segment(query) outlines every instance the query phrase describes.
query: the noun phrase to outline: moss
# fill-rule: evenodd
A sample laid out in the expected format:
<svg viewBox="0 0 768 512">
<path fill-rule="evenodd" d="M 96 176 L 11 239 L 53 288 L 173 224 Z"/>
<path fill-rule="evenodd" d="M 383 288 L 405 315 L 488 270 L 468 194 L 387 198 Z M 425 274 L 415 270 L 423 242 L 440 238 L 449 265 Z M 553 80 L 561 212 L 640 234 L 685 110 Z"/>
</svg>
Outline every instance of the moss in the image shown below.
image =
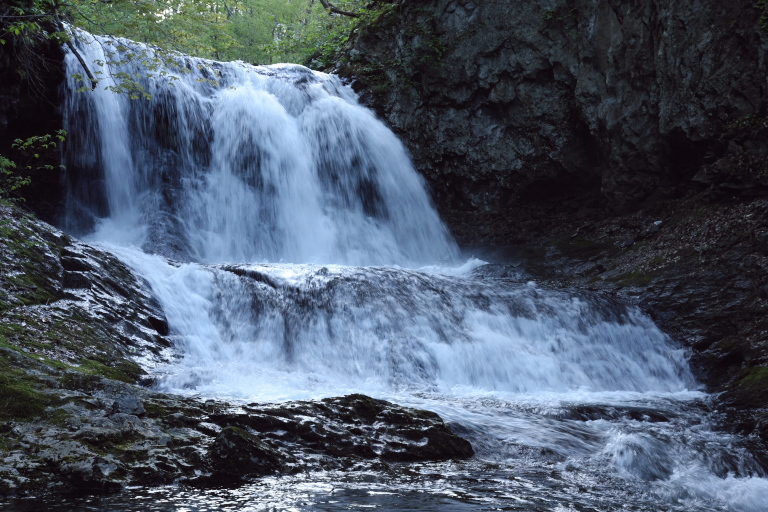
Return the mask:
<svg viewBox="0 0 768 512">
<path fill-rule="evenodd" d="M 27 305 L 44 304 L 59 299 L 61 291 L 58 281 L 49 277 L 57 275 L 58 267 L 57 256 L 62 251 L 60 246 L 46 241 L 29 227 L 33 219 L 26 214 L 20 213 L 16 223 L 5 218 L 0 246 L 4 254 L 1 262 L 4 275 L 0 279 L 3 288 L 15 297 L 14 301 L 8 300 L 7 295 L 0 303 L 0 312 L 6 311 L 18 304 Z"/>
<path fill-rule="evenodd" d="M 763 394 L 768 391 L 768 367 L 754 367 L 752 368 L 748 368 L 743 371 L 743 376 L 739 381 L 738 385 L 742 387 L 757 391 Z M 768 399 L 768 395 L 764 398 Z"/>
<path fill-rule="evenodd" d="M 606 279 L 626 287 L 639 287 L 648 285 L 652 279 L 652 273 L 638 269 L 634 271 L 609 277 Z"/>
<path fill-rule="evenodd" d="M 375 13 L 369 22 L 362 25 L 360 29 L 373 32 L 379 32 L 395 25 L 399 18 L 398 13 L 399 4 L 391 4 L 385 6 L 379 11 Z"/>
<path fill-rule="evenodd" d="M 85 374 L 75 371 L 64 373 L 64 375 L 60 378 L 60 383 L 64 389 L 75 390 L 90 391 L 98 389 L 102 379 L 97 375 Z"/>
<path fill-rule="evenodd" d="M 143 405 L 145 410 L 145 415 L 150 418 L 158 418 L 163 417 L 169 414 L 169 412 L 167 408 L 153 401 L 145 401 Z"/>
<path fill-rule="evenodd" d="M 55 425 L 63 425 L 72 417 L 71 413 L 60 408 L 56 408 L 48 411 L 48 415 L 47 420 L 50 424 Z"/>
<path fill-rule="evenodd" d="M 140 376 L 146 375 L 146 372 L 137 364 L 124 359 L 117 361 L 113 367 L 95 360 L 86 358 L 82 360 L 80 366 L 75 369 L 86 374 L 95 375 L 132 384 L 135 384 L 137 380 Z"/>
<path fill-rule="evenodd" d="M 768 367 L 762 366 L 744 368 L 741 375 L 727 395 L 736 405 L 750 408 L 757 407 L 765 407 L 768 403 Z"/>
<path fill-rule="evenodd" d="M 31 376 L 24 370 L 18 367 L 16 361 L 11 361 L 7 352 L 0 352 L 0 420 L 28 420 L 42 415 L 45 409 L 52 401 L 53 397 L 39 390 L 40 384 L 37 378 Z"/>
</svg>

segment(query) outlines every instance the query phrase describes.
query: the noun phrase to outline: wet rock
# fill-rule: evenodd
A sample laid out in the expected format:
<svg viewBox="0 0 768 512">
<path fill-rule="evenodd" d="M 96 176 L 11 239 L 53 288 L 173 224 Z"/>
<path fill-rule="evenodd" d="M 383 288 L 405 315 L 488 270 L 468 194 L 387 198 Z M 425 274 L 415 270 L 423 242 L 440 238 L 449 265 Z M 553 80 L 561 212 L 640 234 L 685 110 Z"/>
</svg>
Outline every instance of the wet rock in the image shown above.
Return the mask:
<svg viewBox="0 0 768 512">
<path fill-rule="evenodd" d="M 768 286 L 765 276 L 768 269 L 768 255 L 761 250 L 758 233 L 765 229 L 766 198 L 719 200 L 702 190 L 682 198 L 670 197 L 649 204 L 648 209 L 599 220 L 586 227 L 581 221 L 557 215 L 542 220 L 537 229 L 527 232 L 533 241 L 522 244 L 510 258 L 534 279 L 550 286 L 582 287 L 617 295 L 647 311 L 660 327 L 690 352 L 692 369 L 709 392 L 721 392 L 718 403 L 730 418 L 739 409 L 749 408 L 758 416 L 768 408 L 764 371 L 768 368 Z M 637 230 L 660 221 L 664 227 L 651 236 L 637 235 Z M 619 250 L 617 244 L 634 237 L 637 243 Z M 571 237 L 577 226 L 579 237 Z M 595 267 L 585 267 L 585 261 Z"/>
<path fill-rule="evenodd" d="M 128 395 L 117 399 L 112 406 L 112 413 L 123 413 L 129 415 L 142 416 L 145 412 L 142 402 L 136 396 Z"/>
<path fill-rule="evenodd" d="M 89 374 L 101 375 L 114 379 L 135 382 L 145 374 L 133 358 L 140 353 L 145 363 L 159 363 L 171 354 L 162 354 L 167 346 L 168 327 L 159 304 L 152 298 L 148 286 L 112 255 L 78 242 L 56 229 L 9 205 L 0 205 L 0 218 L 8 234 L 0 238 L 0 312 L 3 316 L 7 340 L 22 350 L 74 367 L 84 367 L 80 377 L 70 374 L 68 378 L 79 378 Z"/>
<path fill-rule="evenodd" d="M 284 469 L 284 459 L 281 454 L 256 436 L 239 427 L 226 427 L 218 435 L 208 451 L 208 457 L 214 472 L 212 477 L 217 480 L 236 479 L 252 476 L 262 476 L 277 473 Z"/>
<path fill-rule="evenodd" d="M 622 249 L 623 248 L 627 248 L 631 246 L 636 242 L 635 237 L 625 239 L 621 244 Z"/>
<path fill-rule="evenodd" d="M 759 229 L 754 232 L 755 245 L 757 249 L 764 254 L 768 254 L 768 229 Z"/>
<path fill-rule="evenodd" d="M 0 452 L 0 494 L 23 494 L 35 492 L 103 492 L 133 485 L 163 485 L 178 482 L 201 486 L 231 484 L 270 474 L 329 469 L 379 467 L 386 461 L 423 461 L 470 457 L 473 453 L 470 444 L 453 433 L 435 413 L 405 408 L 361 395 L 275 405 L 252 404 L 244 408 L 235 408 L 225 403 L 157 393 L 129 383 L 71 370 L 62 373 L 57 367 L 46 365 L 30 354 L 6 349 L 14 355 L 13 365 L 30 373 L 19 373 L 24 383 L 36 386 L 41 406 L 28 414 L 0 422 L 4 450 Z"/>
<path fill-rule="evenodd" d="M 122 486 L 119 478 L 125 471 L 124 466 L 116 463 L 113 460 L 101 457 L 93 457 L 83 460 L 70 462 L 66 462 L 60 465 L 58 469 L 60 475 L 68 484 L 77 490 L 90 492 L 107 491 L 114 491 L 119 490 Z"/>
<path fill-rule="evenodd" d="M 768 93 L 760 85 L 767 71 L 766 34 L 759 24 L 760 12 L 751 0 L 739 0 L 727 6 L 715 0 L 696 2 L 645 0 L 640 2 L 584 0 L 552 2 L 517 2 L 486 0 L 470 9 L 452 0 L 430 2 L 401 2 L 355 33 L 348 44 L 356 59 L 339 58 L 337 72 L 354 80 L 354 86 L 402 138 L 414 156 L 417 169 L 427 176 L 442 214 L 467 243 L 482 243 L 484 212 L 514 220 L 534 205 L 547 203 L 580 219 L 589 216 L 593 200 L 619 214 L 637 209 L 652 192 L 675 194 L 677 184 L 684 184 L 706 166 L 722 170 L 702 187 L 718 186 L 721 194 L 757 197 L 764 193 L 761 158 L 765 157 L 765 137 L 753 134 L 766 123 L 762 107 Z M 474 222 L 474 229 L 461 227 Z"/>
<path fill-rule="evenodd" d="M 358 457 L 366 459 L 378 458 L 390 461 L 431 461 L 468 458 L 475 454 L 470 444 L 450 430 L 438 415 L 427 411 L 406 408 L 384 401 L 357 394 L 342 397 L 325 399 L 318 402 L 297 402 L 275 408 L 260 408 L 259 412 L 237 420 L 244 423 L 277 446 L 286 443 L 298 442 L 318 453 L 334 457 Z"/>
</svg>

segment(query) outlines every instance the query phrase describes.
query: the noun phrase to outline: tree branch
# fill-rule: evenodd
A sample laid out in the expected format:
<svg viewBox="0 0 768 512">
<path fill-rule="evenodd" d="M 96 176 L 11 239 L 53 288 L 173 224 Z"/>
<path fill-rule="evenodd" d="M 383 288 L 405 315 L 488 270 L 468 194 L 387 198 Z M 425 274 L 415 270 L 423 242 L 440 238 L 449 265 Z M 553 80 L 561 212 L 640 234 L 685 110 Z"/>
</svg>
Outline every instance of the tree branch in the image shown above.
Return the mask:
<svg viewBox="0 0 768 512">
<path fill-rule="evenodd" d="M 327 0 L 319 0 L 322 6 L 327 10 L 332 13 L 338 14 L 350 17 L 358 18 L 362 16 L 360 13 L 350 12 L 351 11 L 346 11 L 339 9 L 332 4 Z"/>
<path fill-rule="evenodd" d="M 25 15 L 0 15 L 0 18 L 5 19 L 40 19 L 50 17 L 54 15 L 50 13 L 45 14 Z"/>
<path fill-rule="evenodd" d="M 95 90 L 98 84 L 98 80 L 94 76 L 91 71 L 89 67 L 80 53 L 72 43 L 70 39 L 67 39 L 65 42 L 66 46 L 70 49 L 79 62 L 83 68 L 85 72 L 91 83 L 91 90 Z M 56 21 L 61 32 L 65 32 L 65 28 L 63 24 L 57 14 L 55 16 Z"/>
</svg>

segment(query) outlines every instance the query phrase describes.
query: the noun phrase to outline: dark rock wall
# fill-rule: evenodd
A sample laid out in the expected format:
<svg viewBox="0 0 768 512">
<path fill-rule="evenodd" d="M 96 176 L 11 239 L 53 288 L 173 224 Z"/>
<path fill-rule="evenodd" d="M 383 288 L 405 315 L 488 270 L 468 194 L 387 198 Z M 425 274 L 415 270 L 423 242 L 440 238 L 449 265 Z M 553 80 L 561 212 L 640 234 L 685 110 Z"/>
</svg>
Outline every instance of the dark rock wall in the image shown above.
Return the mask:
<svg viewBox="0 0 768 512">
<path fill-rule="evenodd" d="M 657 191 L 669 191 L 686 182 L 703 166 L 725 156 L 728 144 L 721 139 L 729 126 L 751 114 L 764 113 L 768 75 L 765 58 L 768 37 L 758 24 L 759 14 L 752 0 L 736 0 L 726 3 L 710 0 L 564 0 L 522 1 L 498 0 L 405 0 L 356 33 L 337 72 L 355 81 L 355 86 L 404 140 L 412 152 L 418 169 L 428 178 L 441 211 L 500 211 L 544 199 L 577 199 L 576 206 L 598 202 L 617 210 L 630 210 Z M 761 146 L 746 151 L 765 151 Z"/>
<path fill-rule="evenodd" d="M 49 134 L 53 135 L 63 127 L 60 106 L 59 88 L 64 81 L 63 51 L 59 43 L 40 34 L 37 38 L 29 36 L 7 37 L 6 44 L 0 46 L 0 154 L 17 163 L 17 174 L 30 173 L 32 184 L 21 191 L 26 198 L 28 206 L 44 219 L 50 221 L 60 216 L 63 205 L 61 154 L 59 147 L 40 155 L 39 159 L 30 159 L 30 155 L 24 154 L 11 147 L 14 140 Z M 53 170 L 36 168 L 45 165 L 53 165 Z M 29 164 L 34 168 L 30 171 L 23 168 Z"/>
</svg>

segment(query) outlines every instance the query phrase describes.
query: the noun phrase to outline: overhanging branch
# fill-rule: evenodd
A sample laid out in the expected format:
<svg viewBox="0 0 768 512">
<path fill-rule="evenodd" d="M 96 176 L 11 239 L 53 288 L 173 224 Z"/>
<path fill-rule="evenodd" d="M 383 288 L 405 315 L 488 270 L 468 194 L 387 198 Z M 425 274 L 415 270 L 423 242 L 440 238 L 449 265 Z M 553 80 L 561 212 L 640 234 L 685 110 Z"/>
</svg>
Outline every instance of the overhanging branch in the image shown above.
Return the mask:
<svg viewBox="0 0 768 512">
<path fill-rule="evenodd" d="M 80 53 L 72 43 L 70 39 L 66 39 L 65 43 L 69 49 L 70 49 L 81 65 L 90 81 L 92 90 L 95 90 L 98 84 L 98 80 L 94 76 L 89 67 Z M 60 32 L 65 32 L 65 28 L 57 14 L 55 18 L 59 28 Z"/>
<path fill-rule="evenodd" d="M 339 9 L 332 4 L 327 0 L 319 0 L 322 6 L 331 13 L 357 18 L 363 16 L 359 13 L 352 12 Z"/>
</svg>

